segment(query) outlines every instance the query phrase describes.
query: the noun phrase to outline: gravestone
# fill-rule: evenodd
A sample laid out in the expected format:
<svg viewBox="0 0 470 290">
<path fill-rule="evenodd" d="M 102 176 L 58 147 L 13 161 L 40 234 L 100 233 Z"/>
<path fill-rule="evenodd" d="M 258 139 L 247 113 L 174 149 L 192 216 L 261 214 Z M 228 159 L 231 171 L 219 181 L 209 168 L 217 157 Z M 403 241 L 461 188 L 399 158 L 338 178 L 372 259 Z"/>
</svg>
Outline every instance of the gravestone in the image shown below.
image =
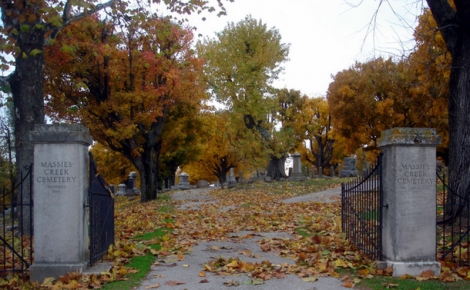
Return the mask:
<svg viewBox="0 0 470 290">
<path fill-rule="evenodd" d="M 356 165 L 356 159 L 351 157 L 347 157 L 345 158 L 344 159 L 344 168 L 341 172 L 340 178 L 341 177 L 355 177 L 357 176 Z"/>
<path fill-rule="evenodd" d="M 232 168 L 230 168 L 229 175 L 227 177 L 227 181 L 229 189 L 231 187 L 233 187 L 237 185 L 236 177 L 235 179 L 234 169 Z"/>
<path fill-rule="evenodd" d="M 332 164 L 330 167 L 330 175 L 331 177 L 335 177 L 335 168 Z"/>
<path fill-rule="evenodd" d="M 181 189 L 190 189 L 189 176 L 187 173 L 183 172 L 179 175 L 180 179 L 178 184 L 178 188 Z"/>
<path fill-rule="evenodd" d="M 338 176 L 341 177 L 342 175 L 342 166 L 339 162 L 337 165 L 338 171 Z"/>
<path fill-rule="evenodd" d="M 242 170 L 239 170 L 238 175 L 239 175 L 238 182 L 241 183 L 246 183 L 246 181 L 244 177 L 244 174 Z"/>
<path fill-rule="evenodd" d="M 292 173 L 289 177 L 289 181 L 305 181 L 306 179 L 306 177 L 302 174 L 301 167 L 301 162 L 300 160 L 301 154 L 297 152 L 296 151 L 293 155 L 293 169 Z"/>
<path fill-rule="evenodd" d="M 116 194 L 117 195 L 125 195 L 126 193 L 127 188 L 126 184 L 122 183 L 118 185 L 118 190 Z"/>
<path fill-rule="evenodd" d="M 440 273 L 440 265 L 436 260 L 436 147 L 440 142 L 440 137 L 436 133 L 435 129 L 413 128 L 394 128 L 383 132 L 378 142 L 383 154 L 382 180 L 383 186 L 383 204 L 387 207 L 383 208 L 382 249 L 387 265 L 393 267 L 393 276 L 397 277 L 407 274 L 418 277 L 423 271 L 430 270 L 438 277 Z"/>
<path fill-rule="evenodd" d="M 209 183 L 207 180 L 199 180 L 197 183 L 197 187 L 200 188 L 204 188 L 209 187 L 210 184 Z"/>
<path fill-rule="evenodd" d="M 132 172 L 129 173 L 128 178 L 126 184 L 126 193 L 125 195 L 129 196 L 138 195 L 140 194 L 140 190 L 136 188 L 136 185 L 137 173 L 132 171 Z"/>
<path fill-rule="evenodd" d="M 33 168 L 34 178 L 34 262 L 30 269 L 30 280 L 42 282 L 47 276 L 56 278 L 67 273 L 77 271 L 81 273 L 86 269 L 88 262 L 88 234 L 86 209 L 88 184 L 88 147 L 93 142 L 86 127 L 75 124 L 57 124 L 53 125 L 35 125 L 34 130 L 30 134 L 30 139 L 34 144 L 34 164 Z"/>
</svg>

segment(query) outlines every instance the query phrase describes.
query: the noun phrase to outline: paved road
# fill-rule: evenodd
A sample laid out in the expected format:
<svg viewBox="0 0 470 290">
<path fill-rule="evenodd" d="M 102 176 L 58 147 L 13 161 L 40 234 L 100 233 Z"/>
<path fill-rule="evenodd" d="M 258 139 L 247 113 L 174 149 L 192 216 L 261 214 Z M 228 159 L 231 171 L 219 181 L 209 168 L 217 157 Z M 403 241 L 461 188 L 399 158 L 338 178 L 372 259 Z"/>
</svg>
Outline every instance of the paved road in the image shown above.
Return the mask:
<svg viewBox="0 0 470 290">
<path fill-rule="evenodd" d="M 214 290 L 224 289 L 230 286 L 237 286 L 233 289 L 243 290 L 248 289 L 267 289 L 274 290 L 279 289 L 300 290 L 331 290 L 348 289 L 341 286 L 342 282 L 336 278 L 326 277 L 320 277 L 316 282 L 305 282 L 295 275 L 289 275 L 281 279 L 273 278 L 260 285 L 253 285 L 253 281 L 249 275 L 227 276 L 214 275 L 205 271 L 207 277 L 201 277 L 200 273 L 206 263 L 215 257 L 235 257 L 248 262 L 260 262 L 268 259 L 274 266 L 286 263 L 294 264 L 293 260 L 284 258 L 274 252 L 263 252 L 256 241 L 265 238 L 287 239 L 292 238 L 288 233 L 276 232 L 265 233 L 239 232 L 230 236 L 231 240 L 224 242 L 201 242 L 193 248 L 190 254 L 185 256 L 184 261 L 179 261 L 174 257 L 169 257 L 164 260 L 159 260 L 152 266 L 151 271 L 138 288 L 138 290 L 154 289 L 191 290 Z M 181 209 L 198 207 L 201 203 L 216 202 L 206 194 L 207 190 L 193 189 L 172 194 L 172 198 L 186 200 Z M 340 188 L 334 188 L 322 192 L 314 193 L 285 200 L 286 203 L 310 201 L 330 202 L 340 196 Z"/>
</svg>

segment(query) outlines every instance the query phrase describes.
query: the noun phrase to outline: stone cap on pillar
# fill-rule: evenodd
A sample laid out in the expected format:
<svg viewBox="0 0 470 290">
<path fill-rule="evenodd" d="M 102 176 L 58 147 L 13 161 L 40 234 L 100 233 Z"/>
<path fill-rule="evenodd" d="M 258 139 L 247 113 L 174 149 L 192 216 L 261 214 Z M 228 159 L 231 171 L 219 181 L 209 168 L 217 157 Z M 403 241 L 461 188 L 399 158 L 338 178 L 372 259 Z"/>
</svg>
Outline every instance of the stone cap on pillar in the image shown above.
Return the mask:
<svg viewBox="0 0 470 290">
<path fill-rule="evenodd" d="M 397 127 L 388 130 L 382 131 L 381 136 L 377 141 L 378 147 L 384 147 L 394 145 L 407 145 L 430 146 L 438 146 L 441 142 L 441 136 L 437 135 L 435 128 L 409 128 Z"/>
<path fill-rule="evenodd" d="M 78 143 L 86 145 L 86 146 L 91 145 L 93 140 L 89 133 L 88 128 L 78 124 L 34 124 L 34 130 L 30 132 L 29 140 L 35 143 Z"/>
</svg>

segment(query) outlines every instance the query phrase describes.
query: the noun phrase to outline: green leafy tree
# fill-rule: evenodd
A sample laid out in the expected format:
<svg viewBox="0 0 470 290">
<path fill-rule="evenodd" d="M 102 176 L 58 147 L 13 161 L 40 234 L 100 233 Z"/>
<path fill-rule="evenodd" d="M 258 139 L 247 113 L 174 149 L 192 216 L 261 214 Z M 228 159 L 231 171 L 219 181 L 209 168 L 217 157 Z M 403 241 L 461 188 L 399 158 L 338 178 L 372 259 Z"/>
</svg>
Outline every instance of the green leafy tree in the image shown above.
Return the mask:
<svg viewBox="0 0 470 290">
<path fill-rule="evenodd" d="M 267 170 L 272 178 L 277 178 L 285 175 L 279 165 L 284 163 L 285 155 L 273 149 L 273 140 L 274 124 L 269 120 L 269 116 L 272 112 L 274 104 L 272 101 L 275 96 L 275 91 L 272 86 L 272 82 L 277 78 L 282 69 L 282 63 L 288 59 L 289 46 L 281 42 L 281 36 L 275 28 L 270 29 L 261 21 L 256 20 L 249 16 L 236 24 L 230 23 L 222 32 L 217 33 L 216 39 L 207 39 L 197 47 L 200 54 L 206 61 L 204 71 L 213 96 L 229 108 L 235 115 L 239 116 L 239 122 L 244 122 L 247 129 L 255 131 L 265 143 L 266 150 L 269 150 L 271 160 Z"/>
</svg>

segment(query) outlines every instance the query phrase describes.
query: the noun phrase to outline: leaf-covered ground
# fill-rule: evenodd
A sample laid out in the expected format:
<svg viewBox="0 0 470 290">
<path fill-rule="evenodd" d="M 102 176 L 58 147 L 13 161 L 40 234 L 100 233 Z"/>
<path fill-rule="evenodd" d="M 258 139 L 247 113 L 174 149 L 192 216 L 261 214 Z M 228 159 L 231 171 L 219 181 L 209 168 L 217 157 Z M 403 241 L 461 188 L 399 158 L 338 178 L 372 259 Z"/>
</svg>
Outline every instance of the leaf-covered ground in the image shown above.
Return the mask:
<svg viewBox="0 0 470 290">
<path fill-rule="evenodd" d="M 138 202 L 138 198 L 130 200 L 126 197 L 117 197 L 115 213 L 116 235 L 115 245 L 109 250 L 106 259 L 114 263 L 112 270 L 96 275 L 81 275 L 77 273 L 70 274 L 57 280 L 48 279 L 41 284 L 31 284 L 16 275 L 0 281 L 0 287 L 11 289 L 88 289 L 101 288 L 105 283 L 126 279 L 126 274 L 136 271 L 126 267 L 132 257 L 151 254 L 160 259 L 170 256 L 182 258 L 198 241 L 223 241 L 228 239 L 231 233 L 243 231 L 266 232 L 285 232 L 293 235 L 294 239 L 263 239 L 258 243 L 263 251 L 277 251 L 283 256 L 292 258 L 297 263 L 274 268 L 268 263 L 252 263 L 241 260 L 217 259 L 208 262 L 201 271 L 227 274 L 248 273 L 260 281 L 288 274 L 294 274 L 310 282 L 322 276 L 342 277 L 344 287 L 353 287 L 361 281 L 379 275 L 390 276 L 390 269 L 377 270 L 372 262 L 362 255 L 346 240 L 341 232 L 341 206 L 339 200 L 333 203 L 305 202 L 284 204 L 282 200 L 338 185 L 335 181 L 319 184 L 310 182 L 304 183 L 259 183 L 244 185 L 229 189 L 217 189 L 208 193 L 211 201 L 198 204 L 194 207 L 181 207 L 187 200 L 173 200 L 170 193 L 165 194 L 155 201 L 142 204 Z M 417 280 L 431 280 L 454 281 L 470 278 L 470 269 L 444 266 L 441 277 L 434 277 L 429 273 L 425 273 Z M 159 230 L 161 234 L 149 234 Z"/>
</svg>

